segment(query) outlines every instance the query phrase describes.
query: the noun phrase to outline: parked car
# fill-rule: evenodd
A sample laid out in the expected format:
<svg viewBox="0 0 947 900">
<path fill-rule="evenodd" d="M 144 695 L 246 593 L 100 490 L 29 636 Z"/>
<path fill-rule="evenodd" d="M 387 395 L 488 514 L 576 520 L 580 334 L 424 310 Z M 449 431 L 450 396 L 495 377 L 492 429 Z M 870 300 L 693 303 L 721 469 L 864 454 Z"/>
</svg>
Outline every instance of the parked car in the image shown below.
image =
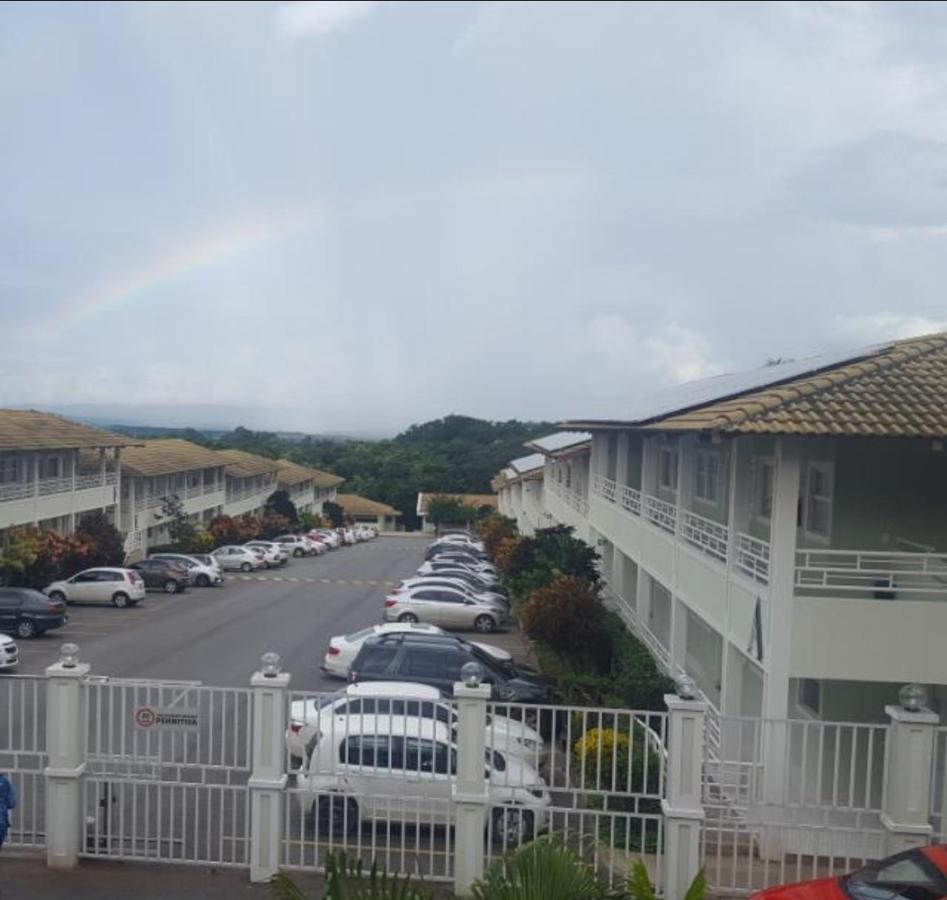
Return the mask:
<svg viewBox="0 0 947 900">
<path fill-rule="evenodd" d="M 201 587 L 206 587 L 223 584 L 222 571 L 218 562 L 212 555 L 191 555 L 161 552 L 150 555 L 149 559 L 162 560 L 178 564 L 184 567 L 188 572 L 191 584 Z"/>
<path fill-rule="evenodd" d="M 379 715 L 414 716 L 432 718 L 456 728 L 457 714 L 450 701 L 444 700 L 440 691 L 427 685 L 405 682 L 369 682 L 364 684 L 351 684 L 337 693 L 293 701 L 291 705 L 290 724 L 286 734 L 286 742 L 290 757 L 303 762 L 306 758 L 306 748 L 316 729 L 346 728 L 348 716 Z M 546 746 L 539 733 L 526 724 L 507 717 L 490 714 L 485 731 L 486 745 L 505 754 L 511 754 L 537 765 L 542 761 Z"/>
<path fill-rule="evenodd" d="M 47 631 L 63 626 L 67 620 L 64 601 L 52 599 L 38 591 L 26 588 L 0 588 L 0 633 L 16 636 L 23 639 L 38 636 Z"/>
<path fill-rule="evenodd" d="M 356 543 L 354 532 L 351 528 L 342 529 L 342 536 L 343 542 L 347 545 L 352 545 Z"/>
<path fill-rule="evenodd" d="M 425 562 L 418 568 L 416 574 L 420 576 L 425 575 L 444 575 L 450 573 L 462 573 L 477 580 L 486 589 L 490 589 L 494 585 L 499 583 L 498 578 L 488 573 L 477 571 L 456 561 L 441 561 L 436 560 Z"/>
<path fill-rule="evenodd" d="M 355 834 L 363 823 L 399 821 L 416 825 L 450 825 L 452 791 L 456 781 L 457 750 L 449 724 L 422 716 L 368 714 L 346 717 L 344 728 L 314 731 L 305 775 L 301 781 L 313 797 L 312 807 L 317 828 L 322 834 Z M 484 756 L 490 806 L 495 806 L 491 832 L 495 841 L 504 847 L 514 846 L 548 829 L 550 795 L 540 775 L 523 760 L 488 748 Z"/>
<path fill-rule="evenodd" d="M 507 597 L 498 591 L 490 591 L 478 589 L 462 579 L 448 576 L 415 576 L 401 581 L 390 593 L 395 594 L 411 588 L 422 587 L 449 587 L 463 590 L 477 598 L 488 601 L 499 602 L 508 607 L 510 602 Z"/>
<path fill-rule="evenodd" d="M 751 900 L 936 900 L 947 897 L 947 845 L 940 844 L 907 850 L 876 862 L 845 876 L 825 878 L 787 885 L 767 888 L 753 895 Z"/>
<path fill-rule="evenodd" d="M 478 560 L 488 560 L 486 551 L 478 550 L 471 545 L 462 544 L 455 542 L 438 541 L 429 545 L 425 552 L 425 559 L 429 560 L 439 555 L 446 553 L 462 553 L 473 557 Z"/>
<path fill-rule="evenodd" d="M 383 621 L 408 623 L 425 621 L 449 628 L 473 629 L 481 633 L 490 633 L 510 621 L 509 609 L 502 600 L 494 601 L 483 599 L 458 588 L 421 586 L 393 593 L 384 599 Z"/>
<path fill-rule="evenodd" d="M 212 555 L 224 570 L 238 570 L 244 572 L 248 572 L 265 567 L 264 555 L 256 551 L 243 546 L 235 545 L 226 545 L 214 550 Z"/>
<path fill-rule="evenodd" d="M 340 536 L 334 531 L 326 529 L 315 529 L 309 532 L 309 536 L 317 536 L 321 537 L 330 549 L 336 549 L 341 546 L 342 542 Z"/>
<path fill-rule="evenodd" d="M 487 592 L 500 595 L 508 599 L 508 590 L 500 582 L 486 579 L 468 569 L 450 565 L 435 567 L 426 574 L 422 574 L 420 570 L 412 577 L 421 579 L 432 578 L 449 578 L 465 582 L 475 593 L 482 592 Z"/>
<path fill-rule="evenodd" d="M 315 537 L 308 535 L 303 535 L 302 538 L 310 547 L 310 552 L 314 555 L 323 555 L 328 552 L 328 545 L 319 537 Z"/>
<path fill-rule="evenodd" d="M 0 670 L 12 669 L 18 666 L 18 649 L 14 640 L 10 637 L 6 635 L 0 634 Z"/>
<path fill-rule="evenodd" d="M 480 573 L 488 573 L 494 576 L 496 575 L 496 567 L 491 563 L 482 561 L 468 553 L 452 551 L 441 551 L 431 558 L 430 562 L 456 562 Z"/>
<path fill-rule="evenodd" d="M 169 594 L 183 592 L 188 586 L 190 582 L 188 571 L 184 566 L 167 560 L 149 558 L 133 564 L 129 567 L 141 574 L 146 588 L 158 588 Z"/>
<path fill-rule="evenodd" d="M 347 635 L 337 635 L 330 638 L 327 652 L 320 668 L 327 674 L 348 679 L 350 666 L 365 640 L 370 637 L 391 633 L 408 632 L 434 634 L 444 634 L 443 630 L 435 625 L 423 622 L 396 622 L 373 625 Z M 476 645 L 502 664 L 511 664 L 512 656 L 504 649 L 488 644 L 477 643 Z"/>
<path fill-rule="evenodd" d="M 277 542 L 263 541 L 253 540 L 242 545 L 251 550 L 262 554 L 264 562 L 264 567 L 268 569 L 279 567 L 285 565 L 289 558 L 289 554 L 285 546 Z"/>
<path fill-rule="evenodd" d="M 68 579 L 54 582 L 42 590 L 50 598 L 67 604 L 77 602 L 110 602 L 118 608 L 133 606 L 145 599 L 146 591 L 143 577 L 135 570 L 130 568 L 103 567 L 83 570 Z"/>
<path fill-rule="evenodd" d="M 283 535 L 275 538 L 275 541 L 283 546 L 286 551 L 293 556 L 298 558 L 307 555 L 314 555 L 313 545 L 305 537 L 297 535 Z"/>
<path fill-rule="evenodd" d="M 350 669 L 350 678 L 353 682 L 372 681 L 408 681 L 431 685 L 451 697 L 455 682 L 459 681 L 461 667 L 468 662 L 478 662 L 483 672 L 483 682 L 491 686 L 494 699 L 512 702 L 543 703 L 549 700 L 548 686 L 538 678 L 521 671 L 516 666 L 500 664 L 489 655 L 470 643 L 448 634 L 439 635 L 400 633 L 372 637 L 365 640 Z"/>
</svg>

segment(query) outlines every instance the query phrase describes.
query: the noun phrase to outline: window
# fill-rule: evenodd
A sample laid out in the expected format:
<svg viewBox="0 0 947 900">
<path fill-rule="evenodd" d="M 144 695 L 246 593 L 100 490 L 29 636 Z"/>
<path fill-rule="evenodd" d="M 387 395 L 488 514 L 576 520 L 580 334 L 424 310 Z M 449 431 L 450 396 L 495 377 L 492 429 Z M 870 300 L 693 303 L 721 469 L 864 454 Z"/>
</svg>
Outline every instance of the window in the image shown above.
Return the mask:
<svg viewBox="0 0 947 900">
<path fill-rule="evenodd" d="M 661 447 L 659 457 L 659 486 L 670 491 L 676 491 L 678 482 L 678 452 L 676 448 L 666 447 Z"/>
<path fill-rule="evenodd" d="M 803 678 L 799 680 L 797 698 L 799 706 L 817 716 L 821 715 L 821 684 L 819 680 Z"/>
<path fill-rule="evenodd" d="M 61 477 L 61 459 L 58 457 L 45 457 L 40 460 L 40 470 L 39 472 L 40 478 L 57 478 Z"/>
<path fill-rule="evenodd" d="M 339 753 L 341 762 L 351 765 L 384 768 L 403 768 L 403 751 L 401 738 L 384 735 L 361 735 L 347 738 L 340 745 Z"/>
<path fill-rule="evenodd" d="M 850 876 L 845 883 L 846 894 L 858 900 L 939 900 L 947 894 L 947 881 L 934 865 L 917 851 L 909 851 L 893 858 L 861 870 Z"/>
<path fill-rule="evenodd" d="M 361 674 L 383 674 L 394 657 L 397 650 L 393 647 L 387 646 L 379 646 L 377 647 L 364 647 L 356 661 L 358 665 L 352 667 Z"/>
<path fill-rule="evenodd" d="M 761 459 L 757 468 L 755 488 L 755 501 L 754 508 L 756 516 L 761 519 L 769 520 L 772 515 L 775 478 L 775 466 L 773 461 L 769 459 Z"/>
<path fill-rule="evenodd" d="M 400 673 L 436 679 L 447 679 L 447 674 L 444 656 L 441 651 L 419 650 L 410 651 L 401 668 Z"/>
<path fill-rule="evenodd" d="M 404 737 L 404 768 L 409 771 L 422 772 L 432 772 L 438 774 L 451 774 L 456 772 L 456 757 L 454 751 L 445 744 L 431 740 L 412 737 Z"/>
<path fill-rule="evenodd" d="M 805 514 L 804 525 L 805 531 L 810 535 L 826 539 L 830 538 L 832 503 L 832 465 L 825 463 L 810 463 L 807 470 Z"/>
<path fill-rule="evenodd" d="M 696 476 L 695 495 L 696 499 L 709 503 L 718 504 L 720 500 L 720 456 L 717 452 L 703 451 L 698 451 L 696 455 Z"/>
<path fill-rule="evenodd" d="M 8 458 L 0 460 L 0 484 L 6 484 L 18 482 L 20 479 L 20 471 L 19 460 L 16 458 Z"/>
</svg>

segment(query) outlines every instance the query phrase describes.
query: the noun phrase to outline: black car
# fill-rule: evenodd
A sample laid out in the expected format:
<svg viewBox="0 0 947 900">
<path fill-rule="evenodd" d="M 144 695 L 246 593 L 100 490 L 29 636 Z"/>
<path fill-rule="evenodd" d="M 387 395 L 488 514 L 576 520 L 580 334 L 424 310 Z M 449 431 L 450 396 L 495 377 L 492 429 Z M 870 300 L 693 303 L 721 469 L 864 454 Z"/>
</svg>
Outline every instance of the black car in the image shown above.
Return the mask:
<svg viewBox="0 0 947 900">
<path fill-rule="evenodd" d="M 133 564 L 130 568 L 138 572 L 144 582 L 146 588 L 159 588 L 170 594 L 181 592 L 190 584 L 190 576 L 188 572 L 182 565 L 162 559 L 146 559 Z"/>
<path fill-rule="evenodd" d="M 39 591 L 25 588 L 0 588 L 0 632 L 22 638 L 35 637 L 47 631 L 63 626 L 67 620 L 64 602 L 50 599 Z"/>
<path fill-rule="evenodd" d="M 538 678 L 521 672 L 511 663 L 501 663 L 474 644 L 449 634 L 417 634 L 405 632 L 382 635 L 366 639 L 350 668 L 351 681 L 403 681 L 434 686 L 447 696 L 452 696 L 454 684 L 459 681 L 462 665 L 474 661 L 481 666 L 483 682 L 491 685 L 493 699 L 527 703 L 544 703 L 550 700 L 548 686 Z"/>
</svg>

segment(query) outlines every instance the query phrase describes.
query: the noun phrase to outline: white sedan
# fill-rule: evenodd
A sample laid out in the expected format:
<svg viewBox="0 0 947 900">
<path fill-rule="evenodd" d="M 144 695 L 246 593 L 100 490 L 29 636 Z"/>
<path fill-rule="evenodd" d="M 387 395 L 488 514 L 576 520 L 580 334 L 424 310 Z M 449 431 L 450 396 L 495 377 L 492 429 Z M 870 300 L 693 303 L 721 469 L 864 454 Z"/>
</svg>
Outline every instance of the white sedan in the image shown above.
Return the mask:
<svg viewBox="0 0 947 900">
<path fill-rule="evenodd" d="M 0 634 L 0 670 L 15 668 L 18 664 L 18 650 L 14 639 L 6 635 Z"/>
<path fill-rule="evenodd" d="M 457 714 L 450 700 L 444 699 L 436 688 L 416 683 L 378 681 L 351 685 L 333 694 L 316 695 L 308 699 L 292 701 L 290 712 L 290 726 L 286 733 L 287 749 L 291 758 L 300 761 L 305 760 L 307 743 L 316 733 L 345 732 L 349 717 L 380 716 L 433 718 L 455 727 Z M 502 753 L 515 756 L 538 768 L 545 752 L 544 740 L 538 732 L 525 723 L 503 716 L 490 713 L 487 717 L 485 737 L 487 746 Z"/>
<path fill-rule="evenodd" d="M 330 637 L 328 650 L 320 667 L 327 675 L 348 679 L 349 670 L 363 643 L 368 637 L 392 633 L 409 632 L 431 634 L 441 634 L 445 632 L 438 626 L 423 622 L 393 622 L 373 625 L 350 634 Z M 501 663 L 509 663 L 512 659 L 510 653 L 503 649 L 490 644 L 476 643 L 477 646 Z"/>
<path fill-rule="evenodd" d="M 265 567 L 265 561 L 262 553 L 250 549 L 244 546 L 232 545 L 227 545 L 214 550 L 212 555 L 223 570 L 238 570 L 244 572 L 248 572 Z"/>
</svg>

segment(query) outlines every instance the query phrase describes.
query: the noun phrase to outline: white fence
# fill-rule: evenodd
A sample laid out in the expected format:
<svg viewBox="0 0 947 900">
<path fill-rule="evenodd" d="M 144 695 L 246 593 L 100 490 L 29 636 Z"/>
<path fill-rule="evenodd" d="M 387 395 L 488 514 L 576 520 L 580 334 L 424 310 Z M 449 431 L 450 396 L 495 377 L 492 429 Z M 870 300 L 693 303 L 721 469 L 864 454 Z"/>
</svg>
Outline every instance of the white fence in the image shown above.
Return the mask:
<svg viewBox="0 0 947 900">
<path fill-rule="evenodd" d="M 46 679 L 39 676 L 5 676 L 0 676 L 0 772 L 6 773 L 10 779 L 18 798 L 18 806 L 7 839 L 8 845 L 36 849 L 45 845 L 45 781 L 44 770 L 48 763 L 46 752 Z"/>
<path fill-rule="evenodd" d="M 944 601 L 947 597 L 947 554 L 849 550 L 803 550 L 796 553 L 795 585 L 796 593 L 805 595 L 862 597 L 871 595 L 878 599 L 890 600 L 901 599 Z"/>
</svg>

